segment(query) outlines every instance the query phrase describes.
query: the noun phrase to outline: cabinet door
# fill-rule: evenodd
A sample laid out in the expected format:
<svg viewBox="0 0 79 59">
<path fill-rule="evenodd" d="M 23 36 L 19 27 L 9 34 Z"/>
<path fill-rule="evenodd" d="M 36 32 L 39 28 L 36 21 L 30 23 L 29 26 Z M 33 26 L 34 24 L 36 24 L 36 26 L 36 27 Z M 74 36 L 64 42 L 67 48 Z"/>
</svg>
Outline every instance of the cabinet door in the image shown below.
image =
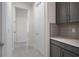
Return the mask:
<svg viewBox="0 0 79 59">
<path fill-rule="evenodd" d="M 55 45 L 51 44 L 50 49 L 50 56 L 53 57 L 60 57 L 61 55 L 61 48 Z"/>
<path fill-rule="evenodd" d="M 79 22 L 79 2 L 70 2 L 70 22 Z"/>
<path fill-rule="evenodd" d="M 67 19 L 68 18 L 67 15 L 68 11 L 68 7 L 66 2 L 57 2 L 56 5 L 56 18 L 57 24 L 63 23 L 67 23 L 68 22 Z"/>
<path fill-rule="evenodd" d="M 76 57 L 78 56 L 73 53 L 69 51 L 63 49 L 62 52 L 62 56 L 65 57 Z"/>
</svg>

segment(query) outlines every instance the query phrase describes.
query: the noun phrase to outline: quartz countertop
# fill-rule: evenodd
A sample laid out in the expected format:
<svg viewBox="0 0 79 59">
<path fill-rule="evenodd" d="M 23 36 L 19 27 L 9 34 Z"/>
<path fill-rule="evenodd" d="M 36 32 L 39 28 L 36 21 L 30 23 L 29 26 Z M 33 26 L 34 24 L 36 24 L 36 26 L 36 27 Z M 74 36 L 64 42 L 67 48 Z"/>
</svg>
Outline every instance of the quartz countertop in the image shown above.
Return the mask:
<svg viewBox="0 0 79 59">
<path fill-rule="evenodd" d="M 79 47 L 79 40 L 77 39 L 72 39 L 60 37 L 50 37 L 50 39 L 58 41 L 64 43 L 77 47 Z"/>
</svg>

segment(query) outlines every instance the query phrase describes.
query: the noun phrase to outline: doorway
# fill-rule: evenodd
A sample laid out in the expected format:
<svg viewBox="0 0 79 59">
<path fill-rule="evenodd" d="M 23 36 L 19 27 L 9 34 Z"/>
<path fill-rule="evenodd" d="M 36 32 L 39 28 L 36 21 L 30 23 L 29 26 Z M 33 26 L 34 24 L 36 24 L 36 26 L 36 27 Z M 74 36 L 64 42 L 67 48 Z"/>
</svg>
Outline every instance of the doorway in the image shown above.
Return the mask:
<svg viewBox="0 0 79 59">
<path fill-rule="evenodd" d="M 15 7 L 15 28 L 14 33 L 15 37 L 14 42 L 14 48 L 21 47 L 26 47 L 28 44 L 28 10 L 26 9 L 21 8 L 17 7 Z"/>
<path fill-rule="evenodd" d="M 38 50 L 33 47 L 29 46 L 29 36 L 30 30 L 29 32 L 29 27 L 30 23 L 29 25 L 30 21 L 29 23 L 30 18 L 29 20 L 28 15 L 29 13 L 27 9 L 26 9 L 15 7 L 15 18 L 14 16 L 15 19 L 13 29 L 14 27 L 14 48 L 12 56 L 15 57 L 35 57 L 42 56 L 42 55 Z M 30 17 L 31 17 L 31 16 L 30 15 Z"/>
</svg>

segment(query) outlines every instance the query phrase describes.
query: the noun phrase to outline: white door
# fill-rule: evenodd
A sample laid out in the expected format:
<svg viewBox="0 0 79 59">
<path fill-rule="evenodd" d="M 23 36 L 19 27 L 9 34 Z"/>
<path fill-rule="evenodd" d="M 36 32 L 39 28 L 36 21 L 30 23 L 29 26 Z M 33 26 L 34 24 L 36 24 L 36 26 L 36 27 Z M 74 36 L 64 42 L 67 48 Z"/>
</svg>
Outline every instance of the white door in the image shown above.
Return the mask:
<svg viewBox="0 0 79 59">
<path fill-rule="evenodd" d="M 44 41 L 44 3 L 38 3 L 35 8 L 35 36 L 36 40 L 35 38 L 36 43 L 36 47 L 43 55 L 45 51 L 44 52 L 45 47 L 44 49 L 45 44 L 44 46 L 45 42 Z"/>
<path fill-rule="evenodd" d="M 15 42 L 23 43 L 21 42 L 26 43 L 27 46 L 28 37 L 27 36 L 27 10 L 25 9 L 17 8 L 16 6 L 15 12 L 16 10 L 15 15 L 16 16 L 15 19 L 16 19 L 15 24 L 15 31 L 14 32 L 16 36 L 15 38 Z"/>
</svg>

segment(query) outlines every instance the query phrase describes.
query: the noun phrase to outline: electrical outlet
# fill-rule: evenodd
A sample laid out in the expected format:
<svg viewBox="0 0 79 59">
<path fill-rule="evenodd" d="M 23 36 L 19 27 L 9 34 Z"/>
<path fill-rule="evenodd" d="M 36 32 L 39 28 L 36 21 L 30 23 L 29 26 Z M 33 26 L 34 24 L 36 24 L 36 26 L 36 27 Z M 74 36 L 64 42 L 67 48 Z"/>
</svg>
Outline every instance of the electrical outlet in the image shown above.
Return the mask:
<svg viewBox="0 0 79 59">
<path fill-rule="evenodd" d="M 72 28 L 72 32 L 75 33 L 76 31 L 76 29 L 74 28 Z"/>
</svg>

